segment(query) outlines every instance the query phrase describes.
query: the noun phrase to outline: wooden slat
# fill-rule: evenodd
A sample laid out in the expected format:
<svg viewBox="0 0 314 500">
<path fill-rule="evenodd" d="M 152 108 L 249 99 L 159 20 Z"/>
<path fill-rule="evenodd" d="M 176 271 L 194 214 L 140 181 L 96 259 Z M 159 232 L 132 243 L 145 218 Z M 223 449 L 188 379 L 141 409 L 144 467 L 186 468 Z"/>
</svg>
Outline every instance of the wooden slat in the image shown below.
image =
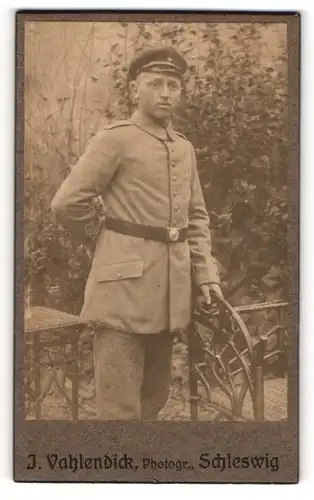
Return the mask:
<svg viewBox="0 0 314 500">
<path fill-rule="evenodd" d="M 35 306 L 29 309 L 28 315 L 25 319 L 25 326 L 24 328 L 25 332 L 43 331 L 77 325 L 77 326 L 85 324 L 86 322 L 82 320 L 79 316 L 73 315 L 62 311 L 40 306 Z"/>
<path fill-rule="evenodd" d="M 288 303 L 283 301 L 277 300 L 279 301 L 275 301 L 269 302 L 252 304 L 248 305 L 234 306 L 234 309 L 239 313 L 248 313 L 267 310 L 272 309 L 282 309 L 287 307 Z"/>
</svg>

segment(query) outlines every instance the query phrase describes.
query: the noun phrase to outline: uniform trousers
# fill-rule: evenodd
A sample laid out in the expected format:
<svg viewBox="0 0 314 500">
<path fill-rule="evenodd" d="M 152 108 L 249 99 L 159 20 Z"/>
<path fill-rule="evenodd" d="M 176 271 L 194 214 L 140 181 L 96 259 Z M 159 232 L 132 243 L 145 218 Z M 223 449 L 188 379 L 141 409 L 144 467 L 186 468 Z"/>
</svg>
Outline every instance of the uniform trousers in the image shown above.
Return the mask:
<svg viewBox="0 0 314 500">
<path fill-rule="evenodd" d="M 98 419 L 103 420 L 157 420 L 159 411 L 163 408 L 168 399 L 171 374 L 171 367 L 173 340 L 173 336 L 170 332 L 148 335 L 120 332 L 105 328 L 100 328 L 95 332 L 94 341 L 94 358 L 96 393 L 96 400 Z"/>
</svg>

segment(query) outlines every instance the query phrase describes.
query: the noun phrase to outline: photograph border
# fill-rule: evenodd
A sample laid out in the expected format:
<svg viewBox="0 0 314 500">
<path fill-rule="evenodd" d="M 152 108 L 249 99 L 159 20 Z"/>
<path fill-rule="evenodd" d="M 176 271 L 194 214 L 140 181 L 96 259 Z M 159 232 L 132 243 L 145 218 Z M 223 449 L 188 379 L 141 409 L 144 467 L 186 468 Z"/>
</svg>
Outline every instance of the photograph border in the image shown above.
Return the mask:
<svg viewBox="0 0 314 500">
<path fill-rule="evenodd" d="M 14 423 L 15 430 L 14 479 L 19 482 L 108 482 L 141 483 L 145 482 L 180 483 L 298 483 L 299 459 L 298 435 L 299 407 L 298 379 L 299 361 L 299 214 L 300 112 L 300 14 L 293 12 L 267 12 L 171 11 L 62 11 L 35 11 L 19 11 L 16 15 L 16 119 L 15 152 L 15 306 L 14 334 L 15 368 L 14 386 L 15 400 Z M 289 198 L 288 263 L 290 272 L 288 325 L 289 329 L 288 422 L 266 422 L 224 423 L 171 421 L 138 423 L 86 421 L 26 421 L 24 417 L 23 346 L 21 340 L 24 333 L 24 265 L 23 261 L 24 241 L 23 223 L 24 203 L 24 52 L 25 48 L 24 27 L 26 21 L 126 21 L 187 22 L 187 17 L 194 22 L 252 22 L 287 23 L 288 57 L 288 83 L 289 87 L 288 108 L 289 136 L 288 173 Z M 33 453 L 43 457 L 47 450 L 61 455 L 85 453 L 92 455 L 99 442 L 106 443 L 100 454 L 132 453 L 135 458 L 150 455 L 156 460 L 170 456 L 174 460 L 185 459 L 195 463 L 201 451 L 218 452 L 220 443 L 227 443 L 233 454 L 244 455 L 252 453 L 252 442 L 255 447 L 255 453 L 272 453 L 280 456 L 281 468 L 276 473 L 265 470 L 231 470 L 224 473 L 213 470 L 204 471 L 196 467 L 190 471 L 159 475 L 152 478 L 151 473 L 117 470 L 106 473 L 104 478 L 96 471 L 83 471 L 76 474 L 65 471 L 53 471 L 43 467 L 35 471 L 26 469 L 28 454 Z"/>
</svg>

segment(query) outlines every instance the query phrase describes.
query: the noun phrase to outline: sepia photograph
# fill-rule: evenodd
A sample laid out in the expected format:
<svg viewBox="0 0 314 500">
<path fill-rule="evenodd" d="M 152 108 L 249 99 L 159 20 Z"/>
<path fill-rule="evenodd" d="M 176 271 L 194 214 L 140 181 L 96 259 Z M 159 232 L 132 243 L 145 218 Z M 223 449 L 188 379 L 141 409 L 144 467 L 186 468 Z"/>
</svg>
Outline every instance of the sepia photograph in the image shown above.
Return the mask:
<svg viewBox="0 0 314 500">
<path fill-rule="evenodd" d="M 25 71 L 25 285 L 26 382 L 25 401 L 27 418 L 65 419 L 70 418 L 114 420 L 195 418 L 198 406 L 203 419 L 285 419 L 287 402 L 286 353 L 287 265 L 287 172 L 285 161 L 287 142 L 287 33 L 286 24 L 164 23 L 30 22 L 26 24 Z M 192 306 L 196 314 L 192 328 L 190 324 Z"/>
<path fill-rule="evenodd" d="M 42 19 L 31 15 L 23 20 L 23 102 L 22 131 L 23 249 L 23 376 L 22 407 L 25 422 L 52 421 L 96 421 L 150 422 L 251 423 L 286 423 L 291 419 L 289 399 L 291 356 L 296 364 L 296 334 L 297 280 L 297 249 L 297 181 L 297 164 L 291 167 L 291 125 L 288 23 L 283 15 L 278 18 L 243 20 L 235 15 L 224 18 L 167 15 L 100 19 L 83 13 L 72 20 L 57 13 Z M 295 423 L 296 399 L 292 394 L 293 418 Z"/>
</svg>

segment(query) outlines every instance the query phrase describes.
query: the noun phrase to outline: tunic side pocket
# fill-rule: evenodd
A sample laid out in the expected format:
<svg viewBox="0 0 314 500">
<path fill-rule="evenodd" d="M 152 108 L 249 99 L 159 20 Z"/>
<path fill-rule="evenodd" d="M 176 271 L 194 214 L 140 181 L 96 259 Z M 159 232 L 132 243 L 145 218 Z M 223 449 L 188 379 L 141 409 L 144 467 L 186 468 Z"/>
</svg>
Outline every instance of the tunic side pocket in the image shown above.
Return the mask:
<svg viewBox="0 0 314 500">
<path fill-rule="evenodd" d="M 103 282 L 114 281 L 133 278 L 137 278 L 143 276 L 144 265 L 143 261 L 137 260 L 139 261 L 133 261 L 117 263 L 110 264 L 99 267 L 95 273 L 97 276 L 97 282 Z"/>
</svg>

